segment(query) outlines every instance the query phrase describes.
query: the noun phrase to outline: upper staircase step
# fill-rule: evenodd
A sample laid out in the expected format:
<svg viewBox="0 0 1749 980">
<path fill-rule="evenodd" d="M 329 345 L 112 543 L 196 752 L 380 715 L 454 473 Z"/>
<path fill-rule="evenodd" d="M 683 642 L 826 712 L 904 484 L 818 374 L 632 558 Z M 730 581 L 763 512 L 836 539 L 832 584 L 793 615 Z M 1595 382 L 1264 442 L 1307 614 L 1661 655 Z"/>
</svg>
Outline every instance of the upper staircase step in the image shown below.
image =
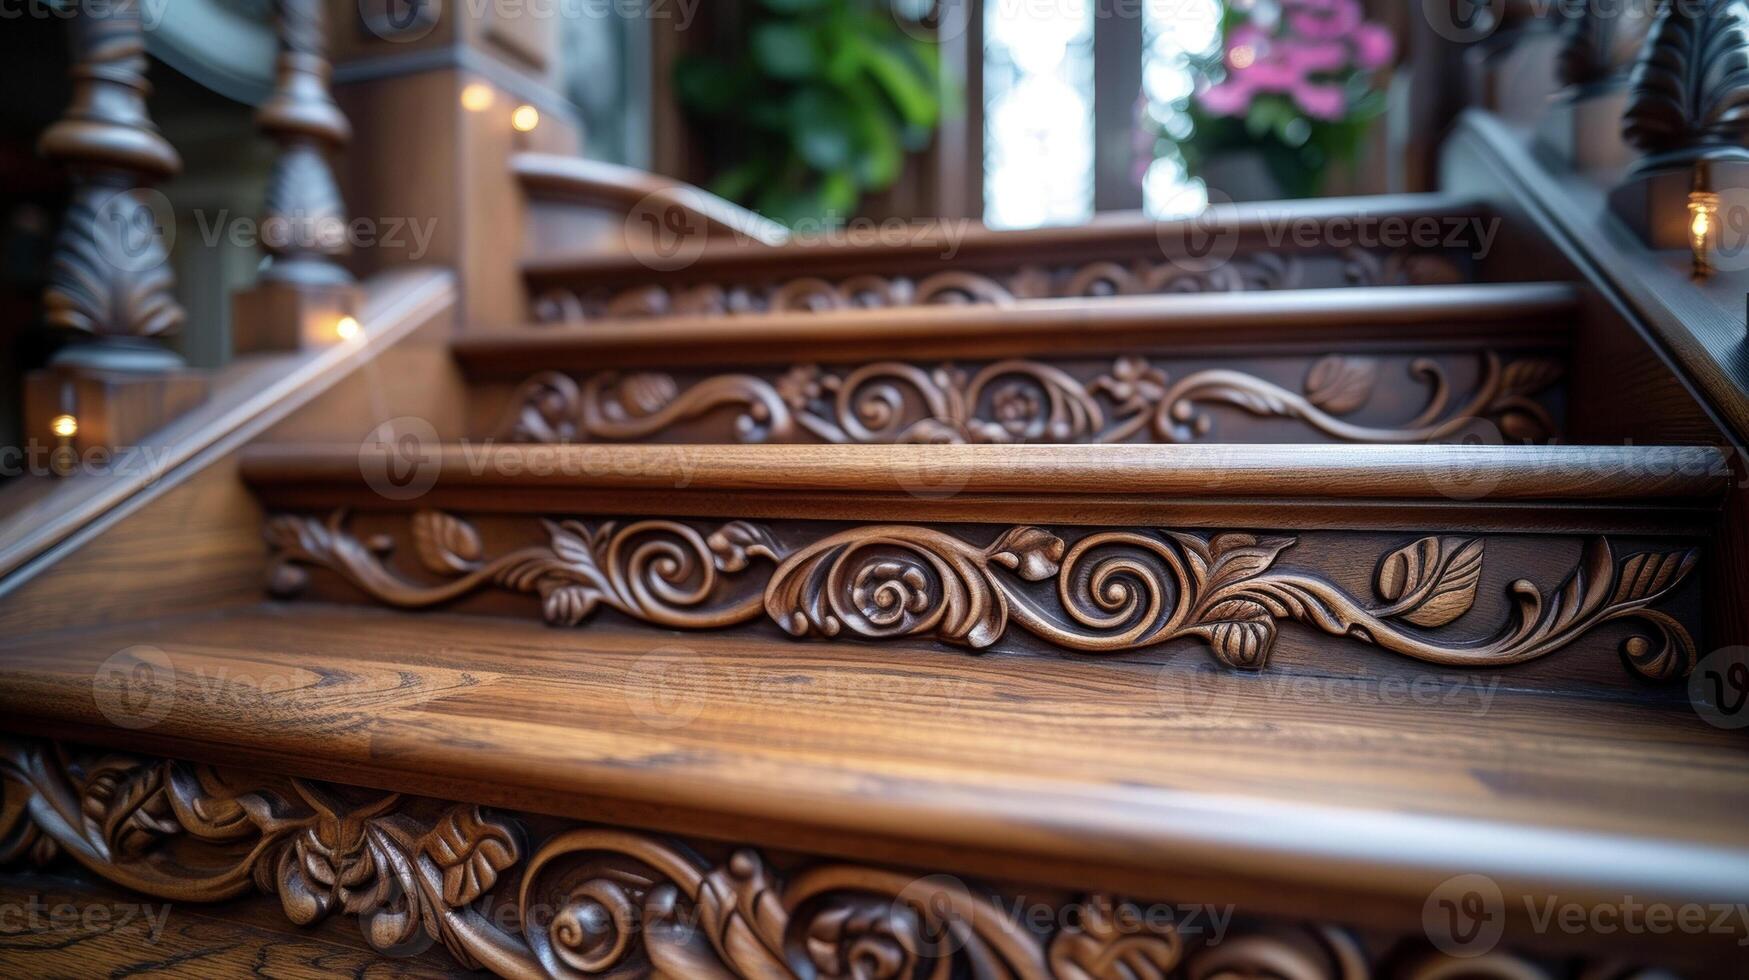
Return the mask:
<svg viewBox="0 0 1749 980">
<path fill-rule="evenodd" d="M 1471 281 L 1499 230 L 1499 219 L 1470 202 L 1434 194 L 1217 206 L 1189 219 L 1157 221 L 1138 214 L 1105 215 L 1083 226 L 995 232 L 972 222 L 942 220 L 789 239 L 771 247 L 752 235 L 724 236 L 710 213 L 677 211 L 680 228 L 650 229 L 661 218 L 646 200 L 615 229 L 625 247 L 617 253 L 564 251 L 559 233 L 536 241 L 522 267 L 540 321 L 577 321 L 632 316 L 818 311 L 857 306 L 902 306 L 948 302 L 1008 302 L 1021 299 L 1194 291 L 1231 292 L 1353 285 L 1432 284 Z"/>
<path fill-rule="evenodd" d="M 1683 902 L 1749 902 L 1749 851 L 1741 816 L 1749 806 L 1749 748 L 1737 734 L 1708 726 L 1681 700 L 1565 696 L 1448 672 L 1427 674 L 1415 685 L 1210 673 L 1185 662 L 972 659 L 915 644 L 896 662 L 887 650 L 847 642 L 800 646 L 732 636 L 696 644 L 683 634 L 617 630 L 556 631 L 529 624 L 434 613 L 419 617 L 309 604 L 237 608 L 185 619 L 0 641 L 0 709 L 20 728 L 126 749 L 760 845 L 1133 894 L 1173 890 L 1287 915 L 1309 887 L 1353 922 L 1381 921 L 1417 931 L 1423 900 L 1454 874 L 1489 875 L 1515 910 L 1525 895 Z"/>
<path fill-rule="evenodd" d="M 1021 301 L 1010 306 L 843 310 L 808 317 L 753 313 L 730 322 L 696 317 L 532 329 L 466 337 L 454 349 L 469 379 L 473 434 L 517 441 L 778 442 L 1424 442 L 1470 432 L 1493 442 L 1544 442 L 1564 437 L 1564 377 L 1576 292 L 1565 284 L 1532 283 Z"/>
</svg>

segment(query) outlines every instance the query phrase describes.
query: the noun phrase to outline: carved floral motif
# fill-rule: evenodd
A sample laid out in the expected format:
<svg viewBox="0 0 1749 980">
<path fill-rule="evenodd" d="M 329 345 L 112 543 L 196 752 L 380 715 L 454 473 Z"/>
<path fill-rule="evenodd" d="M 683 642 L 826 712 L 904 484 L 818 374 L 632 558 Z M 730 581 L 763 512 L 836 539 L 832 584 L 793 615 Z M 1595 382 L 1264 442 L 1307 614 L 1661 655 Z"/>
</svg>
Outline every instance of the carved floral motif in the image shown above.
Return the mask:
<svg viewBox="0 0 1749 980">
<path fill-rule="evenodd" d="M 1184 929 L 1123 897 L 1094 893 L 1058 903 L 1050 930 L 1038 930 L 1000 897 L 943 874 L 923 876 L 864 865 L 821 862 L 780 874 L 756 850 L 741 848 L 714 862 L 679 841 L 601 826 L 558 830 L 530 854 L 520 822 L 467 804 L 453 804 L 0 737 L 4 806 L 0 813 L 0 865 L 70 855 L 92 873 L 139 892 L 178 901 L 222 901 L 254 887 L 278 896 L 289 920 L 306 925 L 331 914 L 355 915 L 373 948 L 403 958 L 441 943 L 461 966 L 521 980 L 591 976 L 800 980 L 963 977 L 986 980 L 1208 980 L 1232 977 L 1365 980 L 1375 975 L 1374 959 L 1355 935 L 1339 926 L 1241 921 L 1223 932 Z M 1430 980 L 1461 964 L 1465 976 L 1511 980 L 1552 975 L 1504 949 L 1457 962 L 1411 939 L 1407 956 L 1378 961 L 1379 976 Z M 54 842 L 49 848 L 15 846 L 27 838 Z M 413 812 L 440 814 L 423 822 Z"/>
<path fill-rule="evenodd" d="M 500 437 L 521 442 L 556 443 L 642 439 L 717 410 L 739 409 L 734 434 L 741 442 L 812 441 L 827 443 L 1049 443 L 1192 442 L 1215 434 L 1214 418 L 1203 407 L 1222 404 L 1260 417 L 1298 420 L 1328 440 L 1363 443 L 1407 443 L 1443 439 L 1479 419 L 1492 420 L 1509 440 L 1541 442 L 1559 435 L 1553 416 L 1533 397 L 1555 383 L 1564 371 L 1558 361 L 1536 357 L 1507 362 L 1487 351 L 1475 389 L 1464 403 L 1455 406 L 1446 368 L 1430 357 L 1413 360 L 1408 370 L 1428 387 L 1428 399 L 1418 415 L 1392 427 L 1358 425 L 1343 418 L 1366 406 L 1379 384 L 1379 361 L 1365 356 L 1331 355 L 1312 362 L 1300 393 L 1238 370 L 1204 368 L 1175 380 L 1142 357 L 1123 356 L 1089 383 L 1045 362 L 1011 358 L 969 372 L 949 364 L 930 369 L 899 361 L 875 362 L 841 373 L 803 364 L 770 381 L 748 374 L 716 375 L 683 388 L 670 376 L 659 372 L 598 373 L 579 383 L 561 372 L 541 372 L 520 385 L 499 428 Z"/>
<path fill-rule="evenodd" d="M 379 601 L 411 609 L 446 602 L 487 586 L 540 594 L 547 623 L 575 626 L 602 604 L 643 622 L 666 627 L 723 628 L 765 616 L 792 635 L 870 639 L 918 636 L 980 650 L 992 646 L 1014 625 L 1065 650 L 1095 654 L 1131 651 L 1190 636 L 1201 640 L 1229 667 L 1256 670 L 1265 667 L 1281 621 L 1290 620 L 1420 661 L 1452 667 L 1505 667 L 1546 656 L 1606 622 L 1634 618 L 1651 631 L 1625 640 L 1621 655 L 1631 672 L 1658 681 L 1687 675 L 1695 660 L 1695 644 L 1683 624 L 1653 606 L 1683 583 L 1698 561 L 1695 550 L 1632 553 L 1618 560 L 1607 538 L 1589 539 L 1577 565 L 1550 595 L 1523 578 L 1508 586 L 1513 609 L 1507 621 L 1487 637 L 1443 638 L 1437 634 L 1470 611 L 1481 585 L 1485 539 L 1435 535 L 1408 542 L 1378 559 L 1372 599 L 1357 597 L 1315 571 L 1276 566 L 1296 538 L 1233 532 L 1204 535 L 1146 529 L 1094 531 L 1071 540 L 1040 527 L 1013 527 L 982 546 L 944 530 L 914 525 L 866 525 L 838 531 L 791 550 L 758 525 L 737 520 L 707 535 L 675 521 L 641 521 L 625 526 L 543 521 L 550 541 L 484 561 L 473 529 L 453 516 L 425 510 L 413 516 L 413 538 L 424 568 L 445 581 L 427 586 L 402 578 L 386 564 L 387 544 L 363 544 L 344 530 L 344 517 L 273 516 L 267 526 L 278 592 L 301 589 L 308 566 L 326 567 Z M 769 574 L 753 572 L 754 558 L 773 563 Z"/>
</svg>

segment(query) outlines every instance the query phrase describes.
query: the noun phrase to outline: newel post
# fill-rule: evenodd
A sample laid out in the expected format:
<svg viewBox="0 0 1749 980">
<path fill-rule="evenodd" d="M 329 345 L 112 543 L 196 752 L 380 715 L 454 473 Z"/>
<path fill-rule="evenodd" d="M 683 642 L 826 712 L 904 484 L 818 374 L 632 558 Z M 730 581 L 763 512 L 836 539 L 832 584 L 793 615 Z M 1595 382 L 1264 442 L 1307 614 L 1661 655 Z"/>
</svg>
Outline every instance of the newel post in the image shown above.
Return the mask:
<svg viewBox="0 0 1749 980">
<path fill-rule="evenodd" d="M 181 159 L 149 119 L 145 101 L 150 89 L 139 0 L 117 0 L 113 3 L 80 5 L 70 18 L 73 96 L 63 115 L 41 136 L 39 151 L 68 168 L 71 182 L 70 201 L 51 255 L 43 307 L 47 324 L 76 338 L 57 353 L 48 366 L 27 376 L 25 413 L 28 439 L 56 451 L 56 472 L 70 472 L 75 453 L 126 448 L 206 397 L 206 380 L 157 340 L 178 331 L 186 316 L 173 295 L 174 279 L 164 238 L 166 226 L 175 229 L 166 198 L 148 186 L 180 171 Z"/>
<path fill-rule="evenodd" d="M 1692 227 L 1691 194 L 1749 189 L 1749 0 L 1684 0 L 1662 4 L 1633 70 L 1621 129 L 1625 140 L 1643 155 L 1610 197 L 1612 209 L 1652 247 L 1661 249 L 1689 247 Z"/>
<path fill-rule="evenodd" d="M 256 285 L 233 297 L 233 349 L 238 352 L 294 349 L 336 342 L 358 328 L 345 322 L 357 312 L 359 292 L 353 278 L 336 260 L 347 253 L 347 213 L 329 160 L 351 140 L 351 127 L 330 93 L 326 19 L 323 0 L 274 0 L 278 53 L 274 92 L 257 112 L 258 126 L 280 146 L 267 190 L 261 225 L 261 241 L 266 254 Z"/>
</svg>

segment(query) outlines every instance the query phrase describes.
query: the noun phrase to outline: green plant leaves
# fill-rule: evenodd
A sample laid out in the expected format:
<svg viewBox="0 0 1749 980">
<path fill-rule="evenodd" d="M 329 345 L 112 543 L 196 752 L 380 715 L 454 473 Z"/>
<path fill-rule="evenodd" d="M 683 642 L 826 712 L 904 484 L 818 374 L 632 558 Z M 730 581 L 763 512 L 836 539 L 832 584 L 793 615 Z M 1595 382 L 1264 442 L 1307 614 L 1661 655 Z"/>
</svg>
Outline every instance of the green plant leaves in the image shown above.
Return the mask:
<svg viewBox="0 0 1749 980">
<path fill-rule="evenodd" d="M 863 194 L 890 188 L 903 174 L 907 153 L 926 149 L 943 116 L 943 93 L 955 91 L 956 83 L 943 77 L 935 47 L 901 32 L 893 9 L 861 0 L 763 0 L 749 11 L 749 22 L 734 55 L 682 59 L 675 67 L 675 90 L 682 105 L 703 122 L 712 158 L 723 161 L 723 170 L 708 182 L 716 193 L 751 206 L 781 222 L 842 221 L 854 212 Z"/>
<path fill-rule="evenodd" d="M 754 61 L 762 71 L 774 78 L 795 81 L 808 79 L 820 73 L 822 66 L 822 58 L 813 32 L 800 24 L 777 21 L 758 25 L 752 30 L 749 41 Z"/>
</svg>

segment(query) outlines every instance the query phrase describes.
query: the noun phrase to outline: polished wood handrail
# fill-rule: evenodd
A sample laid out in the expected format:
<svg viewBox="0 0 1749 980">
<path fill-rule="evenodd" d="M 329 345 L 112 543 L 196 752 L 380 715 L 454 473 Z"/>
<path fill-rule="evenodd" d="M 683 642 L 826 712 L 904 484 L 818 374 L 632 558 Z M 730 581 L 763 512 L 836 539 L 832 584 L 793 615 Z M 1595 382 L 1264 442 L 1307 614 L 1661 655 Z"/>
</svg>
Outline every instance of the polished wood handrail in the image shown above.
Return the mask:
<svg viewBox="0 0 1749 980">
<path fill-rule="evenodd" d="M 0 487 L 0 595 L 18 585 L 34 568 L 54 561 L 56 557 L 255 436 L 457 302 L 455 277 L 443 270 L 404 269 L 368 281 L 358 340 L 322 349 L 241 358 L 216 373 L 212 398 L 156 433 L 105 472 L 70 476 L 62 480 L 25 475 Z"/>
<path fill-rule="evenodd" d="M 1745 343 L 1745 289 L 1749 287 L 1749 272 L 1719 273 L 1701 283 L 1690 278 L 1688 255 L 1652 251 L 1609 211 L 1604 187 L 1586 178 L 1552 173 L 1535 158 L 1527 135 L 1482 111 L 1466 112 L 1445 151 L 1447 181 L 1465 191 L 1495 194 L 1525 210 L 1612 308 L 1637 330 L 1654 352 L 1670 363 L 1742 448 L 1749 445 L 1749 347 Z"/>
<path fill-rule="evenodd" d="M 778 245 L 786 240 L 789 232 L 780 224 L 697 187 L 634 168 L 580 157 L 537 153 L 520 153 L 511 158 L 510 168 L 527 194 L 537 199 L 576 200 L 604 203 L 628 212 L 652 199 L 662 207 L 675 207 L 698 218 L 712 232 L 723 233 L 736 240 L 758 245 Z"/>
</svg>

